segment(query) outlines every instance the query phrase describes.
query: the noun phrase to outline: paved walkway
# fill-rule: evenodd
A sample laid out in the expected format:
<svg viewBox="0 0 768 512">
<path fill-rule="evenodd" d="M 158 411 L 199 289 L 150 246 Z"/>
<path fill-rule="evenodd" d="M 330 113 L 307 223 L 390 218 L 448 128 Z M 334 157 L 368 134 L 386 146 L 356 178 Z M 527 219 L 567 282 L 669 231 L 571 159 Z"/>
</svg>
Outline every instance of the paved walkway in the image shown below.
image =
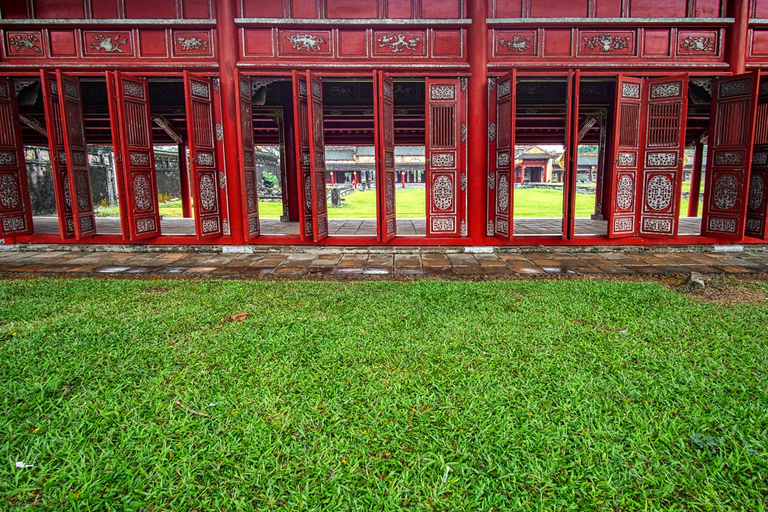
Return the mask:
<svg viewBox="0 0 768 512">
<path fill-rule="evenodd" d="M 0 251 L 0 276 L 17 277 L 36 275 L 155 277 L 189 277 L 267 279 L 371 279 L 436 277 L 450 279 L 482 279 L 560 276 L 663 276 L 682 275 L 694 271 L 706 274 L 768 274 L 768 250 L 748 248 L 742 252 L 712 252 L 711 246 L 690 252 L 666 251 L 656 248 L 652 251 L 633 248 L 618 252 L 538 252 L 470 254 L 451 248 L 404 248 L 364 251 L 358 248 L 328 248 L 318 251 L 286 247 L 259 248 L 264 252 L 245 254 L 158 252 L 119 252 L 58 250 L 53 246 L 44 251 Z"/>
</svg>

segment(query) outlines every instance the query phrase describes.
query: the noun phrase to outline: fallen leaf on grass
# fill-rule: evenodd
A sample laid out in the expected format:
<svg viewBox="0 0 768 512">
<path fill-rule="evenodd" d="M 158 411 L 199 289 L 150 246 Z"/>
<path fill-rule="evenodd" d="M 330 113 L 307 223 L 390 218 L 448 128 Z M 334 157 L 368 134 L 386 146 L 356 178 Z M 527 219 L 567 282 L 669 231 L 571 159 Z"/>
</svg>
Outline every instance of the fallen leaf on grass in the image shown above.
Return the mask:
<svg viewBox="0 0 768 512">
<path fill-rule="evenodd" d="M 248 313 L 245 312 L 241 313 L 233 314 L 223 320 L 231 322 L 236 321 L 242 321 L 246 319 L 248 315 Z"/>
</svg>

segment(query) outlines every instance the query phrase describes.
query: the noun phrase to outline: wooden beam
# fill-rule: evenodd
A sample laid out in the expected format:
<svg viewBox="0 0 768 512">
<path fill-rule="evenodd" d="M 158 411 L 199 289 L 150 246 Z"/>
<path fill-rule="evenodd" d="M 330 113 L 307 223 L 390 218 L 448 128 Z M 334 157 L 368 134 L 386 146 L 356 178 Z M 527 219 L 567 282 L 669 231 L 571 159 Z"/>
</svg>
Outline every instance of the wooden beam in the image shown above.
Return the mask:
<svg viewBox="0 0 768 512">
<path fill-rule="evenodd" d="M 581 142 L 589 130 L 597 123 L 598 119 L 588 115 L 578 130 L 578 134 L 577 138 L 578 142 Z"/>
<path fill-rule="evenodd" d="M 19 118 L 23 123 L 37 132 L 47 138 L 48 137 L 48 133 L 45 127 L 38 121 L 32 117 L 27 115 L 20 115 Z"/>
<path fill-rule="evenodd" d="M 177 144 L 181 145 L 186 143 L 185 139 L 179 131 L 173 126 L 171 122 L 167 120 L 164 116 L 157 115 L 152 117 L 153 121 Z"/>
</svg>

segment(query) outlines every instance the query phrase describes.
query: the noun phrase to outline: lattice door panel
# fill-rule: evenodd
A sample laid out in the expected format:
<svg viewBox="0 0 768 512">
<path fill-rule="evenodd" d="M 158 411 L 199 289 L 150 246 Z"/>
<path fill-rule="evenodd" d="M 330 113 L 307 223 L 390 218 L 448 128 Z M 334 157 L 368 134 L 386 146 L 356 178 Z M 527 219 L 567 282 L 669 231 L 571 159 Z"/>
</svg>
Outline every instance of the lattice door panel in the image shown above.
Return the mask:
<svg viewBox="0 0 768 512">
<path fill-rule="evenodd" d="M 637 232 L 636 217 L 636 205 L 638 170 L 642 164 L 641 131 L 643 108 L 643 96 L 646 87 L 645 80 L 620 76 L 617 82 L 617 97 L 614 124 L 614 153 L 615 157 L 611 182 L 611 216 L 609 220 L 608 237 L 615 238 L 634 236 Z"/>
<path fill-rule="evenodd" d="M 388 241 L 396 237 L 396 205 L 395 196 L 396 180 L 394 130 L 394 84 L 392 79 L 383 72 L 377 72 L 377 93 L 375 98 L 377 110 L 376 161 L 378 192 L 378 217 L 379 221 L 378 232 L 379 240 Z"/>
<path fill-rule="evenodd" d="M 157 187 L 152 135 L 148 83 L 145 79 L 114 72 L 114 89 L 116 101 L 118 134 L 113 134 L 114 145 L 123 186 L 122 191 L 125 195 L 124 212 L 127 216 L 128 233 L 130 240 L 140 240 L 159 236 L 161 231 Z"/>
<path fill-rule="evenodd" d="M 58 80 L 53 72 L 41 71 L 41 78 L 47 131 L 48 135 L 54 192 L 61 237 L 66 239 L 75 237 L 74 219 L 71 199 L 73 195 L 71 189 L 67 167 L 66 154 L 64 143 Z"/>
<path fill-rule="evenodd" d="M 251 241 L 260 235 L 260 227 L 258 203 L 258 194 L 256 164 L 255 159 L 252 104 L 252 91 L 250 78 L 241 76 L 238 81 L 239 103 L 237 123 L 240 146 L 240 163 L 242 170 L 242 189 L 243 203 L 246 209 L 245 235 L 246 241 Z"/>
<path fill-rule="evenodd" d="M 754 138 L 747 204 L 747 215 L 745 229 L 745 235 L 768 240 L 768 79 L 763 78 L 760 83 L 757 103 Z"/>
<path fill-rule="evenodd" d="M 309 127 L 308 82 L 305 75 L 294 71 L 293 78 L 294 133 L 297 168 L 297 179 L 299 199 L 299 205 L 300 231 L 301 239 L 305 241 L 313 239 L 313 215 L 312 192 L 311 163 Z"/>
<path fill-rule="evenodd" d="M 33 230 L 30 196 L 29 195 L 19 115 L 14 93 L 13 83 L 10 79 L 0 78 L 0 237 L 30 234 Z"/>
<path fill-rule="evenodd" d="M 311 199 L 313 210 L 312 222 L 313 230 L 313 239 L 316 243 L 328 237 L 328 217 L 326 199 L 325 156 L 323 114 L 323 93 L 321 80 L 308 70 L 306 77 L 309 88 L 309 99 L 307 103 L 309 148 L 310 152 L 310 166 Z"/>
<path fill-rule="evenodd" d="M 195 223 L 197 237 L 212 237 L 221 236 L 223 231 L 221 205 L 219 199 L 219 157 L 217 147 L 213 100 L 213 85 L 211 80 L 184 72 L 187 130 L 189 142 L 190 168 L 195 211 Z"/>
<path fill-rule="evenodd" d="M 495 150 L 491 162 L 491 172 L 495 193 L 494 209 L 495 219 L 493 234 L 497 237 L 508 240 L 513 236 L 514 167 L 515 149 L 516 87 L 517 82 L 515 69 L 513 71 L 496 79 L 495 91 L 491 91 L 495 98 L 496 108 Z"/>
<path fill-rule="evenodd" d="M 639 221 L 639 234 L 646 236 L 676 236 L 677 232 L 683 172 L 685 133 L 687 114 L 687 77 L 647 79 L 645 91 L 645 123 L 642 182 L 642 197 Z"/>
<path fill-rule="evenodd" d="M 453 237 L 461 235 L 459 186 L 462 157 L 461 152 L 462 143 L 460 137 L 461 127 L 464 122 L 461 98 L 461 79 L 445 79 L 427 78 L 426 83 L 426 167 L 427 189 L 427 236 Z"/>
<path fill-rule="evenodd" d="M 758 101 L 758 72 L 754 72 L 715 80 L 713 87 L 713 95 L 705 187 L 705 200 L 702 224 L 702 234 L 709 236 L 737 240 L 743 238 L 745 227 L 742 220 L 746 213 L 749 178 L 749 165 L 752 155 L 755 124 L 755 114 Z"/>
</svg>

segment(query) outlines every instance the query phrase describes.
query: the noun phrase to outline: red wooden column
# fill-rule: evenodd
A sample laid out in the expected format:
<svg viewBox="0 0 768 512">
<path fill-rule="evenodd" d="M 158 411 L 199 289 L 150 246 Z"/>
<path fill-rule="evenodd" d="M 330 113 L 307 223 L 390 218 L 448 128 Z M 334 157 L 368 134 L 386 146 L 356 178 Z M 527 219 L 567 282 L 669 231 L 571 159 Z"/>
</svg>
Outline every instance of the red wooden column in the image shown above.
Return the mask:
<svg viewBox="0 0 768 512">
<path fill-rule="evenodd" d="M 226 165 L 226 175 L 227 179 L 230 229 L 233 245 L 244 245 L 244 223 L 245 213 L 242 200 L 242 195 L 238 143 L 237 111 L 238 79 L 237 64 L 239 57 L 238 43 L 239 39 L 237 30 L 234 21 L 237 16 L 237 0 L 216 0 L 216 21 L 219 56 L 218 60 L 221 86 L 222 120 L 224 139 L 224 157 Z"/>
<path fill-rule="evenodd" d="M 695 143 L 694 161 L 692 168 L 690 193 L 689 198 L 689 203 L 687 217 L 697 217 L 701 184 L 703 156 L 703 144 L 699 141 Z"/>
<path fill-rule="evenodd" d="M 187 161 L 186 148 L 186 144 L 178 144 L 180 179 L 182 210 L 182 218 L 192 218 L 191 209 L 191 204 L 190 200 L 191 196 L 190 191 L 190 186 Z"/>
<path fill-rule="evenodd" d="M 728 10 L 727 15 L 734 18 L 736 22 L 726 31 L 726 58 L 730 66 L 730 71 L 734 74 L 740 74 L 745 72 L 746 57 L 748 49 L 748 43 L 749 0 L 730 0 L 727 2 Z"/>
<path fill-rule="evenodd" d="M 487 78 L 488 50 L 487 37 L 487 0 L 468 0 L 467 6 L 469 18 L 473 21 L 468 30 L 468 51 L 470 70 L 467 101 L 468 101 L 468 118 L 467 122 L 468 132 L 467 142 L 468 148 L 467 168 L 468 208 L 467 215 L 468 233 L 473 245 L 483 245 L 486 234 L 486 213 L 487 159 L 486 155 L 488 126 L 487 101 L 488 87 Z"/>
</svg>

